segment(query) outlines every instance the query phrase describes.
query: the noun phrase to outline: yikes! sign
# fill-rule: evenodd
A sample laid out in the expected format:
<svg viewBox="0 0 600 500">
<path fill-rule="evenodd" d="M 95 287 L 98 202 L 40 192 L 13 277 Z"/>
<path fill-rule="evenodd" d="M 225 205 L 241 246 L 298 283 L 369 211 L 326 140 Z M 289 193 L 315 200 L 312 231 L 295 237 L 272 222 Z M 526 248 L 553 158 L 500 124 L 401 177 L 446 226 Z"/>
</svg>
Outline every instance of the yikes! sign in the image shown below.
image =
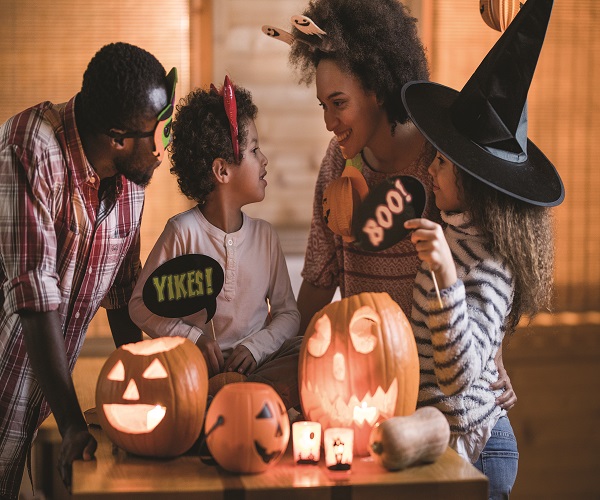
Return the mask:
<svg viewBox="0 0 600 500">
<path fill-rule="evenodd" d="M 207 323 L 211 320 L 216 311 L 216 299 L 223 286 L 224 280 L 224 273 L 222 268 L 216 260 L 208 256 L 199 254 L 189 254 L 180 256 L 165 262 L 154 271 L 145 282 L 142 294 L 145 305 L 153 313 L 164 317 L 177 318 L 190 315 L 206 309 L 207 313 Z"/>
</svg>

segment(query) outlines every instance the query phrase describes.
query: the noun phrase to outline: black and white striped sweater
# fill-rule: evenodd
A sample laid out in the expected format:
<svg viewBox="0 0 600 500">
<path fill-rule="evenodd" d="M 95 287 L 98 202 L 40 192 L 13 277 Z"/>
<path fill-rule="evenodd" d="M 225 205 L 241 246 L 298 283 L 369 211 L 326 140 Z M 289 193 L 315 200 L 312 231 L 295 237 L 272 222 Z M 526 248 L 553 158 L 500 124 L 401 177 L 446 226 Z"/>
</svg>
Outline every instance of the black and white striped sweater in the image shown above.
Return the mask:
<svg viewBox="0 0 600 500">
<path fill-rule="evenodd" d="M 418 348 L 420 360 L 420 375 L 419 406 L 434 405 L 444 413 L 450 424 L 451 432 L 455 435 L 464 435 L 479 427 L 486 426 L 491 418 L 497 418 L 499 411 L 494 402 L 501 391 L 491 391 L 489 385 L 499 378 L 494 358 L 505 334 L 504 324 L 511 307 L 514 289 L 512 273 L 502 260 L 490 254 L 485 239 L 470 222 L 465 214 L 441 214 L 447 224 L 445 235 L 454 258 L 459 281 L 448 289 L 440 290 L 443 306 L 441 310 L 428 268 L 424 264 L 416 274 L 411 321 Z"/>
</svg>

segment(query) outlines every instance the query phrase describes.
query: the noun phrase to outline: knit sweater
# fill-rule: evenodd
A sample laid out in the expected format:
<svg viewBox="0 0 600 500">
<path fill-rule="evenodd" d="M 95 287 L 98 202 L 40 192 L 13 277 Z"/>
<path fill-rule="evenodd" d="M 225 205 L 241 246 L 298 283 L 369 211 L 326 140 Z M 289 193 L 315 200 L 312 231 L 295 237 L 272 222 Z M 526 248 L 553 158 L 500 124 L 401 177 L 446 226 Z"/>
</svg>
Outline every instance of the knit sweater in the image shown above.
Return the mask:
<svg viewBox="0 0 600 500">
<path fill-rule="evenodd" d="M 419 406 L 433 405 L 442 411 L 448 419 L 453 438 L 461 435 L 469 441 L 468 433 L 481 435 L 481 427 L 491 430 L 501 411 L 494 402 L 501 391 L 493 391 L 488 387 L 499 378 L 494 358 L 505 334 L 505 321 L 511 309 L 514 287 L 512 272 L 503 260 L 491 254 L 486 240 L 464 214 L 441 214 L 447 224 L 445 235 L 457 268 L 458 281 L 452 287 L 440 290 L 443 308 L 439 305 L 430 273 L 425 264 L 421 266 L 415 280 L 411 321 L 418 347 L 420 362 L 420 375 Z M 484 442 L 477 446 L 476 456 L 487 440 L 490 432 L 485 432 Z"/>
</svg>

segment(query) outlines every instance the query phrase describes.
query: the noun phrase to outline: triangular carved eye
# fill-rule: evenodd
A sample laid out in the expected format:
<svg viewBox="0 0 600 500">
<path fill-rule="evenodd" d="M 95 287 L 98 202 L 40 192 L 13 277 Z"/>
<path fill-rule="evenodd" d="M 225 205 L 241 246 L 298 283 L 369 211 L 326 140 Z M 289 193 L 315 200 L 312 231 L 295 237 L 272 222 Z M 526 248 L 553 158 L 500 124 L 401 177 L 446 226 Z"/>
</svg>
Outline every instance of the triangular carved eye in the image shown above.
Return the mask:
<svg viewBox="0 0 600 500">
<path fill-rule="evenodd" d="M 360 353 L 365 354 L 372 352 L 377 344 L 377 334 L 380 323 L 380 317 L 370 306 L 363 306 L 354 313 L 349 326 L 351 340 L 355 350 Z"/>
<path fill-rule="evenodd" d="M 315 322 L 315 331 L 308 340 L 307 347 L 309 354 L 315 357 L 322 357 L 328 350 L 331 340 L 331 322 L 328 316 L 325 314 Z"/>
<path fill-rule="evenodd" d="M 107 376 L 108 379 L 114 381 L 125 381 L 125 372 L 124 365 L 120 359 L 113 367 L 110 371 Z"/>
<path fill-rule="evenodd" d="M 136 401 L 139 400 L 139 392 L 134 380 L 132 379 L 131 379 L 123 395 L 123 399 L 128 400 Z"/>
<path fill-rule="evenodd" d="M 158 358 L 155 358 L 142 374 L 142 377 L 146 379 L 153 379 L 168 378 L 167 372 L 165 368 Z"/>
<path fill-rule="evenodd" d="M 256 415 L 257 420 L 258 419 L 269 419 L 273 418 L 273 415 L 269 406 L 265 403 L 258 415 Z"/>
</svg>

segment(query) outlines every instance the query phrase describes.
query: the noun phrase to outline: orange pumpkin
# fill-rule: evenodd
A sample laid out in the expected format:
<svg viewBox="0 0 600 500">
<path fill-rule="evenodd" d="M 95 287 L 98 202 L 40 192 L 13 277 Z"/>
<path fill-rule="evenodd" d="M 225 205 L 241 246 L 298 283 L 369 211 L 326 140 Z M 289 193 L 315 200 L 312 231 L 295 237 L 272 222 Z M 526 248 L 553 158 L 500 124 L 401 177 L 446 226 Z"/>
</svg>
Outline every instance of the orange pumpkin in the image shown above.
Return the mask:
<svg viewBox="0 0 600 500">
<path fill-rule="evenodd" d="M 300 351 L 299 364 L 299 383 L 301 400 L 304 416 L 309 420 L 319 422 L 324 429 L 332 427 L 350 427 L 354 429 L 354 453 L 359 456 L 369 455 L 368 443 L 371 430 L 376 423 L 397 415 L 408 415 L 415 412 L 419 385 L 419 364 L 416 344 L 410 324 L 400 308 L 387 293 L 361 293 L 330 304 L 314 315 L 305 333 Z"/>
<path fill-rule="evenodd" d="M 205 426 L 208 448 L 219 465 L 229 471 L 239 473 L 257 473 L 265 471 L 279 460 L 287 448 L 290 432 L 289 418 L 282 400 L 272 387 L 263 383 L 247 382 L 239 382 L 226 385 L 216 394 L 207 412 Z M 222 423 L 217 424 L 220 418 Z"/>
<path fill-rule="evenodd" d="M 172 457 L 182 454 L 190 448 L 200 435 L 206 407 L 208 380 L 207 367 L 201 352 L 193 342 L 181 337 L 166 337 L 124 345 L 111 354 L 101 370 L 96 387 L 96 406 L 100 425 L 114 444 L 133 454 L 160 457 Z"/>
<path fill-rule="evenodd" d="M 343 240 L 347 242 L 351 242 L 355 239 L 352 233 L 354 219 L 358 210 L 368 193 L 368 187 L 364 178 L 359 169 L 352 165 L 347 165 L 340 177 L 334 180 L 325 188 L 322 199 L 323 211 L 323 216 L 326 224 L 333 233 L 342 236 Z"/>
</svg>

